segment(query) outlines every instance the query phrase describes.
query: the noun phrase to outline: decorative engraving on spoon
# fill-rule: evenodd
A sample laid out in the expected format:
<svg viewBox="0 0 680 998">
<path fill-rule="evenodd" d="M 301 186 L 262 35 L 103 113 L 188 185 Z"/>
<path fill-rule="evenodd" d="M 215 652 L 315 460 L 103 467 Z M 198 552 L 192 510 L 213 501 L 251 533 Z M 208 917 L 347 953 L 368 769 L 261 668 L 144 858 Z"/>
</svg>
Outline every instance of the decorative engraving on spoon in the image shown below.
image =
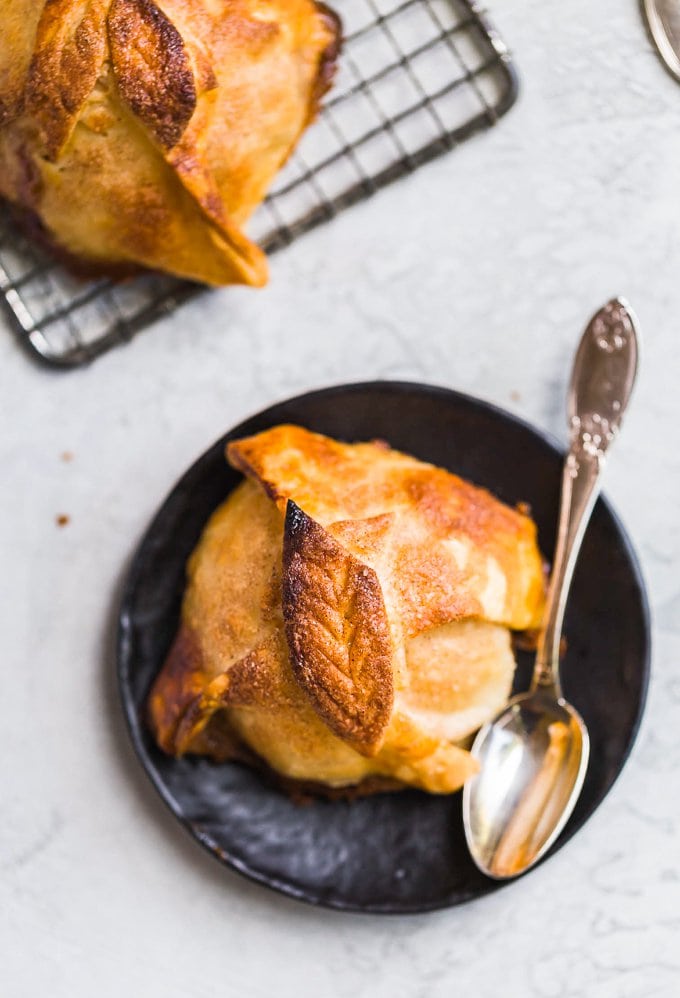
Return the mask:
<svg viewBox="0 0 680 998">
<path fill-rule="evenodd" d="M 571 445 L 567 463 L 568 472 L 573 478 L 577 475 L 584 462 L 595 461 L 598 467 L 602 465 L 609 446 L 619 431 L 622 414 L 622 401 L 629 389 L 637 357 L 635 346 L 635 331 L 629 307 L 623 299 L 616 298 L 607 303 L 592 319 L 588 326 L 579 352 L 583 355 L 583 367 L 592 374 L 590 378 L 585 377 L 580 387 L 578 401 L 574 396 L 569 419 Z"/>
<path fill-rule="evenodd" d="M 629 312 L 621 300 L 615 299 L 607 304 L 602 311 L 595 316 L 591 325 L 591 332 L 598 346 L 607 353 L 612 353 L 625 347 L 633 334 L 633 329 Z"/>
</svg>

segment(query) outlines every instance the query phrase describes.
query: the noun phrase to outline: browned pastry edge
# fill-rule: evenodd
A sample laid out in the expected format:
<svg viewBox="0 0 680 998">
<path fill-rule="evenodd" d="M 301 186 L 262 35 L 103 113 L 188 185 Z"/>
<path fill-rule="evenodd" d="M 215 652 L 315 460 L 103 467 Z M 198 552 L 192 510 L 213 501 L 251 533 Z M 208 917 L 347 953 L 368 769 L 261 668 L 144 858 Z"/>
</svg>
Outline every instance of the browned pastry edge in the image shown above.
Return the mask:
<svg viewBox="0 0 680 998">
<path fill-rule="evenodd" d="M 412 788 L 392 778 L 379 776 L 368 776 L 356 784 L 335 787 L 311 780 L 301 780 L 284 776 L 276 771 L 261 757 L 240 740 L 234 740 L 227 755 L 219 761 L 243 765 L 258 772 L 267 783 L 290 798 L 296 804 L 304 805 L 318 799 L 351 801 L 377 793 L 398 792 Z"/>
<path fill-rule="evenodd" d="M 512 645 L 515 650 L 530 653 L 535 653 L 538 647 L 540 633 L 540 629 L 532 629 L 523 631 L 515 631 L 511 632 L 511 637 Z"/>
<path fill-rule="evenodd" d="M 511 634 L 512 646 L 516 650 L 533 654 L 537 651 L 541 634 L 541 627 L 536 627 L 523 630 L 513 630 Z M 545 592 L 547 592 L 551 575 L 551 564 L 543 558 L 542 565 Z M 518 502 L 516 508 L 522 514 L 531 518 L 532 512 L 530 504 L 526 502 Z M 560 644 L 560 657 L 566 650 L 566 639 L 563 634 Z"/>
<path fill-rule="evenodd" d="M 315 0 L 315 5 L 332 34 L 332 39 L 321 55 L 316 81 L 313 86 L 312 95 L 307 123 L 311 122 L 318 112 L 321 100 L 331 87 L 337 68 L 337 62 L 342 48 L 343 36 L 343 27 L 341 19 L 337 13 L 327 5 L 319 0 Z"/>
<path fill-rule="evenodd" d="M 84 282 L 99 279 L 109 279 L 115 282 L 120 282 L 144 274 L 153 272 L 138 264 L 128 263 L 100 263 L 92 259 L 75 255 L 71 253 L 55 240 L 40 218 L 38 214 L 27 208 L 18 205 L 0 196 L 0 204 L 8 213 L 12 221 L 28 239 L 46 253 L 72 276 Z"/>
<path fill-rule="evenodd" d="M 243 439 L 227 442 L 225 453 L 228 463 L 246 477 L 258 483 L 266 494 L 275 504 L 286 498 L 278 492 L 271 482 L 267 481 L 260 473 L 260 469 L 244 455 Z"/>
<path fill-rule="evenodd" d="M 202 656 L 199 642 L 188 628 L 181 625 L 167 653 L 163 667 L 153 680 L 145 701 L 146 722 L 161 750 L 171 755 L 177 755 L 177 730 L 190 707 L 199 700 L 203 689 L 201 672 Z"/>
<path fill-rule="evenodd" d="M 317 713 L 333 732 L 363 755 L 372 756 L 378 751 L 390 721 L 394 699 L 391 634 L 380 583 L 374 570 L 351 555 L 325 529 L 289 499 L 284 524 L 282 606 L 293 674 Z"/>
<path fill-rule="evenodd" d="M 358 784 L 342 787 L 333 787 L 312 781 L 295 780 L 281 776 L 265 764 L 261 771 L 264 778 L 297 804 L 301 805 L 308 804 L 319 798 L 334 801 L 340 800 L 351 801 L 379 793 L 392 793 L 414 788 L 386 777 L 375 776 L 367 777 Z"/>
</svg>

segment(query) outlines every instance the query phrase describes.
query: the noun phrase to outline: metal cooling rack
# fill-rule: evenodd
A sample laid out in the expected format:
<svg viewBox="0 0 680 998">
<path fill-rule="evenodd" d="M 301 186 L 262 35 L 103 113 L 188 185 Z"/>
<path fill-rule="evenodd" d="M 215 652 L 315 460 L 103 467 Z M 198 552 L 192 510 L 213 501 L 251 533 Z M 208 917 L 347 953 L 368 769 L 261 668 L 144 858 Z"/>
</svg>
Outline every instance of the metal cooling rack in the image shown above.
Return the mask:
<svg viewBox="0 0 680 998">
<path fill-rule="evenodd" d="M 506 47 L 475 0 L 334 0 L 345 27 L 344 49 L 334 87 L 317 122 L 309 129 L 249 227 L 248 234 L 270 253 L 449 149 L 474 132 L 491 125 L 512 106 L 517 94 L 516 77 Z M 119 283 L 103 280 L 87 283 L 74 277 L 22 237 L 0 207 L 0 291 L 13 326 L 25 346 L 47 364 L 64 369 L 83 364 L 125 340 L 203 289 L 201 285 L 154 273 Z"/>
</svg>

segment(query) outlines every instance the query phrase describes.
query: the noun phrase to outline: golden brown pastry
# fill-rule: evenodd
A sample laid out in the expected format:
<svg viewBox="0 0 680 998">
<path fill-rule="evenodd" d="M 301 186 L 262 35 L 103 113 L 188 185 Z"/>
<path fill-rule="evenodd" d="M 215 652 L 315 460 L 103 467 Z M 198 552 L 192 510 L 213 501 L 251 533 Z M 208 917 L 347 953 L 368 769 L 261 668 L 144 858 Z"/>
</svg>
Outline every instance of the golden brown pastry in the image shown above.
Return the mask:
<svg viewBox="0 0 680 998">
<path fill-rule="evenodd" d="M 228 459 L 248 477 L 212 516 L 190 561 L 180 631 L 149 697 L 150 724 L 161 747 L 169 753 L 199 752 L 221 759 L 242 756 L 243 745 L 283 777 L 336 788 L 372 780 L 374 787 L 408 785 L 439 793 L 455 791 L 476 769 L 465 740 L 508 699 L 514 668 L 509 629 L 529 629 L 540 625 L 544 596 L 543 568 L 532 520 L 456 476 L 377 443 L 345 444 L 286 424 L 228 445 Z"/>
<path fill-rule="evenodd" d="M 330 83 L 339 42 L 339 22 L 326 6 L 313 0 L 14 0 L 3 0 L 0 40 L 0 195 L 9 201 L 37 234 L 82 268 L 107 272 L 142 267 L 162 270 L 210 284 L 243 283 L 261 286 L 267 278 L 266 258 L 241 230 L 317 109 L 321 97 Z"/>
</svg>

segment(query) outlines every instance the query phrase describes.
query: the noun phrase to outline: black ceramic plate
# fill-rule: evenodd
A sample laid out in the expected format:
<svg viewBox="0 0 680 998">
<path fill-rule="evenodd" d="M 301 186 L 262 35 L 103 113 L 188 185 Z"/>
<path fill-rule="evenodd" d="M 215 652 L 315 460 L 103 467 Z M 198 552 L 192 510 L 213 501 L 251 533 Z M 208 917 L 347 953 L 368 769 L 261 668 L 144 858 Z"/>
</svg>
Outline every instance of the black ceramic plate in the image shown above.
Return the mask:
<svg viewBox="0 0 680 998">
<path fill-rule="evenodd" d="M 145 696 L 163 661 L 177 626 L 186 561 L 209 515 L 241 478 L 224 462 L 225 441 L 289 421 L 346 441 L 385 438 L 395 447 L 445 467 L 485 487 L 510 504 L 529 501 L 539 528 L 540 545 L 546 555 L 553 551 L 561 464 L 560 450 L 537 431 L 500 410 L 452 391 L 421 385 L 379 382 L 330 388 L 278 404 L 238 426 L 206 452 L 177 484 L 153 521 L 137 553 L 126 586 L 120 616 L 118 670 L 123 703 L 132 739 L 141 763 L 174 816 L 223 863 L 253 879 L 301 900 L 341 909 L 377 912 L 416 912 L 458 904 L 497 889 L 501 885 L 479 874 L 468 855 L 463 832 L 460 794 L 441 798 L 414 791 L 370 797 L 352 802 L 320 801 L 303 806 L 292 803 L 253 771 L 233 763 L 218 765 L 198 758 L 169 759 L 156 748 L 143 723 Z M 626 535 L 606 502 L 597 502 L 576 571 L 565 625 L 568 647 L 563 672 L 565 694 L 584 717 L 592 739 L 591 757 L 583 791 L 568 825 L 551 851 L 555 852 L 585 823 L 613 784 L 634 741 L 644 704 L 649 672 L 649 619 L 640 573 Z M 516 687 L 527 687 L 531 659 L 520 655 Z"/>
</svg>

